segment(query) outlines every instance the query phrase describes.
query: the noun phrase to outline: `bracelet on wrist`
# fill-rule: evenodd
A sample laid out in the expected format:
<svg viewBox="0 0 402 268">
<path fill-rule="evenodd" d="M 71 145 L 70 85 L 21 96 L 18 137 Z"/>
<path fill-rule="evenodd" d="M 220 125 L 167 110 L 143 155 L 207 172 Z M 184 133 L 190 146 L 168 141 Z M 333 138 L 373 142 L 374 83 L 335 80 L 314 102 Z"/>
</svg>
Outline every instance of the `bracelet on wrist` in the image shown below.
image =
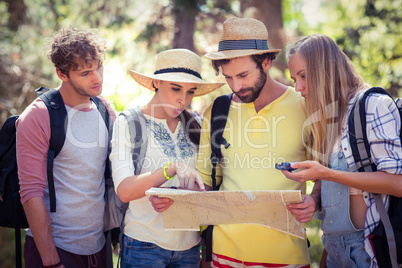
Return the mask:
<svg viewBox="0 0 402 268">
<path fill-rule="evenodd" d="M 62 263 L 60 260 L 58 263 L 53 265 L 47 266 L 43 266 L 43 268 L 56 268 L 61 266 L 62 264 Z"/>
<path fill-rule="evenodd" d="M 169 165 L 170 163 L 171 165 L 171 162 L 167 162 L 164 167 L 163 169 L 163 173 L 164 177 L 168 180 L 173 180 L 174 178 L 174 176 L 170 177 L 167 175 L 167 169 Z"/>
</svg>

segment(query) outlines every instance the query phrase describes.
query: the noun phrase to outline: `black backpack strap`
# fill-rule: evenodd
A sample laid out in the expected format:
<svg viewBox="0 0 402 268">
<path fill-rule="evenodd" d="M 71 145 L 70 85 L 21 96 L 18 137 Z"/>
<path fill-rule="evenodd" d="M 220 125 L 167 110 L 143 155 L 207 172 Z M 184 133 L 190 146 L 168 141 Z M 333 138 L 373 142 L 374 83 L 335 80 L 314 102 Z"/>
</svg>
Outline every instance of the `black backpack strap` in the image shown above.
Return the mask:
<svg viewBox="0 0 402 268">
<path fill-rule="evenodd" d="M 211 140 L 211 154 L 212 172 L 211 176 L 213 185 L 213 190 L 217 190 L 220 188 L 216 183 L 216 166 L 221 160 L 222 158 L 221 147 L 223 144 L 226 150 L 230 145 L 223 137 L 223 134 L 226 123 L 231 101 L 233 93 L 230 94 L 221 96 L 216 99 L 212 107 L 211 116 L 211 124 L 210 128 Z"/>
<path fill-rule="evenodd" d="M 402 98 L 396 98 L 395 101 L 395 103 L 399 112 L 399 116 L 401 124 L 402 124 Z M 400 139 L 402 144 L 402 127 L 400 131 L 399 135 L 400 133 Z"/>
<path fill-rule="evenodd" d="M 91 97 L 90 99 L 94 102 L 105 123 L 106 127 L 108 131 L 108 142 L 110 142 L 111 138 L 111 132 L 112 128 L 110 126 L 110 117 L 109 112 L 104 103 L 97 97 Z M 106 159 L 105 170 L 105 179 L 109 177 L 111 178 L 110 174 L 111 174 L 110 162 L 108 158 Z"/>
<path fill-rule="evenodd" d="M 366 111 L 365 107 L 367 96 L 373 93 L 385 94 L 391 97 L 388 92 L 381 88 L 377 87 L 374 87 L 369 89 L 360 95 L 357 99 L 352 107 L 349 117 L 348 125 L 349 129 L 349 134 L 352 153 L 355 161 L 356 167 L 359 172 L 363 172 L 376 171 L 377 169 L 371 158 L 370 146 L 367 138 L 366 127 Z"/>
<path fill-rule="evenodd" d="M 47 161 L 47 175 L 49 191 L 50 205 L 50 211 L 55 213 L 56 209 L 56 200 L 54 183 L 53 174 L 53 165 L 54 159 L 58 154 L 63 147 L 66 135 L 66 128 L 68 120 L 67 113 L 62 97 L 59 91 L 55 89 L 51 89 L 44 93 L 39 96 L 45 104 L 48 109 L 50 120 L 51 137 L 50 137 L 48 154 Z M 37 91 L 45 89 L 42 87 L 37 90 Z"/>
<path fill-rule="evenodd" d="M 110 117 L 109 112 L 104 103 L 97 97 L 91 97 L 90 99 L 94 102 L 105 123 L 106 127 L 108 131 L 108 142 L 110 142 L 111 138 L 111 132 L 112 128 L 110 126 Z M 111 173 L 110 162 L 108 158 L 106 159 L 105 168 L 105 179 L 109 177 L 111 178 L 110 173 Z"/>
<path fill-rule="evenodd" d="M 110 118 L 109 113 L 104 103 L 97 97 L 91 97 L 92 102 L 94 102 L 105 123 L 106 127 L 108 131 L 108 144 L 111 139 L 111 135 Z M 106 267 L 111 268 L 113 267 L 113 263 L 112 242 L 112 230 L 108 230 L 105 234 L 106 238 Z M 105 170 L 104 174 L 105 180 L 105 201 L 107 202 L 106 197 L 108 193 L 107 189 L 110 187 L 113 187 L 113 183 L 111 175 L 110 161 L 107 156 L 105 164 Z"/>
<path fill-rule="evenodd" d="M 226 124 L 230 106 L 231 101 L 233 93 L 225 95 L 216 98 L 212 107 L 211 116 L 210 134 L 211 136 L 211 156 L 212 170 L 211 174 L 213 190 L 215 191 L 219 190 L 219 186 L 216 181 L 216 167 L 218 163 L 220 163 L 222 158 L 221 145 L 225 145 L 224 146 L 226 150 L 230 145 L 223 136 L 224 129 Z M 204 230 L 202 235 L 205 241 L 206 247 L 206 253 L 205 258 L 206 262 L 212 262 L 212 245 L 213 229 L 213 225 L 210 225 Z"/>
<path fill-rule="evenodd" d="M 97 97 L 91 97 L 90 99 L 94 102 L 104 121 L 109 132 L 109 140 L 110 138 L 110 129 L 111 131 L 110 124 L 110 116 L 108 111 L 104 103 Z"/>
<path fill-rule="evenodd" d="M 111 132 L 112 128 L 110 126 L 110 115 L 108 110 L 103 102 L 97 97 L 91 97 L 90 99 L 94 102 L 105 123 L 106 127 L 108 131 L 108 142 L 110 142 L 111 138 Z M 106 159 L 105 170 L 105 179 L 109 177 L 111 177 L 110 174 L 111 171 L 110 166 L 110 162 L 108 158 Z"/>
<path fill-rule="evenodd" d="M 382 197 L 380 194 L 373 194 L 376 204 L 376 206 L 380 215 L 381 221 L 383 224 L 385 231 L 387 242 L 388 240 L 389 255 L 392 266 L 392 268 L 398 268 L 397 257 L 397 251 L 395 237 L 392 225 L 388 216 L 385 206 L 383 202 Z"/>
<path fill-rule="evenodd" d="M 373 87 L 362 93 L 357 99 L 351 110 L 348 123 L 350 144 L 356 167 L 359 172 L 372 172 L 378 169 L 371 159 L 370 145 L 367 138 L 366 127 L 366 111 L 365 107 L 367 97 L 373 93 L 377 93 L 387 95 L 392 99 L 389 93 L 382 88 L 377 87 Z M 393 267 L 398 267 L 397 261 L 396 244 L 392 225 L 388 216 L 381 194 L 373 194 L 377 208 L 379 212 L 381 220 L 385 229 L 386 236 L 388 243 L 390 258 Z M 402 104 L 400 108 L 398 104 L 399 114 L 401 114 Z M 402 133 L 399 134 L 402 138 Z"/>
</svg>

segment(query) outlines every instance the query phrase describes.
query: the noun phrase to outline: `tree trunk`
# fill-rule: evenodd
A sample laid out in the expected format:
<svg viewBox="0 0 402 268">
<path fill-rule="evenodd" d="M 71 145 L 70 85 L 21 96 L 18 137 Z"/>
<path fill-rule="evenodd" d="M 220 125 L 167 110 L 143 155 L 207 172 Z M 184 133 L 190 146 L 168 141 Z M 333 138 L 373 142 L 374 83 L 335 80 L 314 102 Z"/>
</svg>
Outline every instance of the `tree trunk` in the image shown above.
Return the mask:
<svg viewBox="0 0 402 268">
<path fill-rule="evenodd" d="M 173 3 L 174 5 L 173 12 L 175 20 L 174 35 L 173 44 L 173 48 L 185 48 L 194 51 L 194 41 L 193 36 L 195 29 L 195 18 L 199 11 L 197 6 L 198 0 L 174 0 Z"/>
<path fill-rule="evenodd" d="M 268 37 L 269 49 L 285 49 L 287 41 L 286 35 L 285 31 L 283 27 L 282 4 L 282 0 L 241 0 L 241 12 L 261 21 L 266 25 L 269 34 Z M 287 68 L 286 60 L 284 51 L 279 53 L 276 60 L 273 62 L 273 66 L 284 72 Z"/>
<path fill-rule="evenodd" d="M 241 5 L 242 12 L 246 12 L 246 9 L 252 8 L 251 12 L 253 17 L 263 22 L 266 26 L 269 33 L 268 40 L 271 46 L 276 49 L 281 49 L 285 46 L 286 42 L 286 34 L 283 27 L 282 6 L 282 0 L 263 0 L 265 1 L 257 0 L 242 0 Z"/>
<path fill-rule="evenodd" d="M 8 4 L 9 20 L 9 26 L 12 31 L 17 31 L 19 26 L 25 22 L 26 18 L 26 6 L 24 2 L 24 0 L 3 0 Z"/>
</svg>

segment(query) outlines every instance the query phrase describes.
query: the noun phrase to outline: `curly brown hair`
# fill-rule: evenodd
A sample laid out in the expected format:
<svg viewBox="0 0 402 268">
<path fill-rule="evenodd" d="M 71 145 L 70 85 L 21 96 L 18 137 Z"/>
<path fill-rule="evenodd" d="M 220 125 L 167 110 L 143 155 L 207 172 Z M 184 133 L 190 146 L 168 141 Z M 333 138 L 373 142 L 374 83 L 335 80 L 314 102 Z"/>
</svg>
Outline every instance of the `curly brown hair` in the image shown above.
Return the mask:
<svg viewBox="0 0 402 268">
<path fill-rule="evenodd" d="M 83 29 L 72 27 L 71 26 L 62 29 L 54 35 L 49 49 L 47 54 L 48 58 L 52 61 L 56 68 L 69 77 L 69 72 L 77 70 L 82 66 L 83 61 L 87 64 L 91 64 L 91 61 L 98 60 L 98 66 L 102 65 L 105 54 L 106 46 L 106 41 L 103 37 L 99 35 L 95 29 Z"/>
</svg>

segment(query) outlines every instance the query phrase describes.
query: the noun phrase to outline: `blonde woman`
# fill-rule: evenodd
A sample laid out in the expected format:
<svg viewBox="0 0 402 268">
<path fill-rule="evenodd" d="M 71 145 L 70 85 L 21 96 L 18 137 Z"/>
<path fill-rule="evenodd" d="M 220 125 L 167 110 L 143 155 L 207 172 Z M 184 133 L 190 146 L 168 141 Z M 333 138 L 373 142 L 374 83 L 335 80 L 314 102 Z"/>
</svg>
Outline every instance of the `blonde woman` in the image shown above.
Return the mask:
<svg viewBox="0 0 402 268">
<path fill-rule="evenodd" d="M 145 191 L 152 187 L 179 187 L 193 189 L 205 190 L 201 177 L 195 168 L 200 129 L 199 121 L 194 120 L 194 115 L 186 109 L 194 96 L 200 96 L 208 93 L 223 85 L 222 83 L 209 83 L 201 79 L 201 58 L 194 53 L 185 49 L 174 49 L 162 52 L 156 58 L 156 72 L 152 75 L 146 75 L 133 71 L 129 72 L 136 82 L 149 89 L 155 91 L 155 95 L 141 110 L 145 118 L 147 130 L 147 145 L 145 157 L 140 174 L 136 175 L 131 155 L 130 133 L 126 117 L 121 114 L 116 120 L 113 132 L 111 158 L 113 177 L 116 191 L 122 201 L 130 203 L 125 218 L 124 236 L 121 257 L 121 267 L 199 267 L 200 257 L 200 250 L 199 246 L 200 238 L 199 232 L 185 231 L 164 231 L 162 215 L 154 210 L 149 198 L 145 196 Z"/>
<path fill-rule="evenodd" d="M 322 208 L 315 216 L 322 221 L 321 228 L 324 233 L 322 238 L 324 246 L 328 254 L 326 261 L 327 267 L 378 267 L 369 241 L 368 236 L 378 223 L 380 218 L 374 201 L 372 193 L 380 193 L 386 204 L 389 195 L 402 197 L 402 150 L 398 131 L 401 124 L 396 106 L 390 98 L 380 94 L 370 94 L 366 102 L 367 135 L 373 160 L 379 170 L 375 172 L 348 172 L 355 164 L 352 156 L 347 122 L 351 106 L 362 92 L 368 88 L 354 68 L 351 62 L 330 37 L 319 34 L 314 34 L 297 41 L 289 50 L 289 66 L 291 77 L 295 83 L 295 88 L 305 97 L 307 114 L 311 138 L 308 145 L 313 161 L 298 162 L 292 163 L 292 168 L 303 168 L 299 171 L 294 172 L 282 171 L 288 178 L 301 182 L 309 180 L 321 180 L 321 198 Z"/>
</svg>

